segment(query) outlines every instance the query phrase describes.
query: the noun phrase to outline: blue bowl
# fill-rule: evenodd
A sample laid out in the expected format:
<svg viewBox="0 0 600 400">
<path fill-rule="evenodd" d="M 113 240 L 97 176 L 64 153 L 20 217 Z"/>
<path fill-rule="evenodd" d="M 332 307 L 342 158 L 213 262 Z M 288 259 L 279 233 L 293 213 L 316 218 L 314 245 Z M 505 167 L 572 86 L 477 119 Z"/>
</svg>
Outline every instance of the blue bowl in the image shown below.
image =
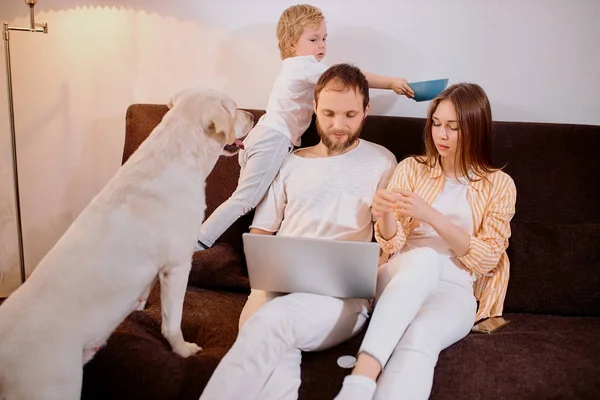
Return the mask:
<svg viewBox="0 0 600 400">
<path fill-rule="evenodd" d="M 439 80 L 434 80 L 415 82 L 409 83 L 409 86 L 413 89 L 414 93 L 413 100 L 419 102 L 432 100 L 446 89 L 449 79 L 437 79 Z"/>
</svg>

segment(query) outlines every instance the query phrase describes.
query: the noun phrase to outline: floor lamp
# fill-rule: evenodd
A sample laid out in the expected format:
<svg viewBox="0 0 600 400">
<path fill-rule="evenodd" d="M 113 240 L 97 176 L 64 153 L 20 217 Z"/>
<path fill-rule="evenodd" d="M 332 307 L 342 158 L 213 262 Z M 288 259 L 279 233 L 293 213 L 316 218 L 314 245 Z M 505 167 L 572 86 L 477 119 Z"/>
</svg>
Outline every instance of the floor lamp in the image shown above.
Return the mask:
<svg viewBox="0 0 600 400">
<path fill-rule="evenodd" d="M 16 220 L 18 241 L 21 281 L 25 282 L 26 278 L 26 274 L 24 257 L 23 240 L 21 218 L 17 157 L 15 131 L 14 109 L 13 100 L 11 63 L 10 54 L 10 31 L 18 31 L 48 33 L 47 23 L 35 23 L 34 8 L 38 0 L 24 0 L 29 8 L 30 20 L 30 28 L 12 27 L 7 23 L 3 23 L 3 33 L 5 53 L 7 84 L 8 92 L 9 114 L 11 133 L 11 142 L 13 169 Z"/>
</svg>

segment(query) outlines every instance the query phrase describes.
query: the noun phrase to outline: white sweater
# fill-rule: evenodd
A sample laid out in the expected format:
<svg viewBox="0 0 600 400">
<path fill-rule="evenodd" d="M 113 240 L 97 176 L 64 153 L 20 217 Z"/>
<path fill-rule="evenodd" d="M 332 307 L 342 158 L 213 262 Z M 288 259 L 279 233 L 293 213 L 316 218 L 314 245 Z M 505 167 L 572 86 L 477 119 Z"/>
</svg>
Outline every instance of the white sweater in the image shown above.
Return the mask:
<svg viewBox="0 0 600 400">
<path fill-rule="evenodd" d="M 379 188 L 385 187 L 397 164 L 395 156 L 384 147 L 361 139 L 357 147 L 342 155 L 322 158 L 305 158 L 292 153 L 286 158 L 278 174 L 265 197 L 256 209 L 252 227 L 289 236 L 356 241 L 371 241 L 373 233 L 372 220 L 370 209 L 374 195 Z"/>
</svg>

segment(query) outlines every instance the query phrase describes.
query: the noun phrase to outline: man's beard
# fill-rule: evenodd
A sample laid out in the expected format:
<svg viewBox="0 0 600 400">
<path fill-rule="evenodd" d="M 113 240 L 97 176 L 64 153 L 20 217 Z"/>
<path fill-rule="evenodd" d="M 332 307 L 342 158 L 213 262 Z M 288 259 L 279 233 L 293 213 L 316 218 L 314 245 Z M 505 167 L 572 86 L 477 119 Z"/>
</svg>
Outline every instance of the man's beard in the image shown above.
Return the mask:
<svg viewBox="0 0 600 400">
<path fill-rule="evenodd" d="M 330 130 L 329 132 L 325 132 L 319 123 L 317 118 L 316 123 L 317 131 L 323 144 L 331 151 L 340 152 L 345 150 L 356 143 L 359 138 L 361 131 L 365 121 L 364 118 L 357 130 L 353 132 L 349 132 L 344 130 Z M 347 139 L 344 141 L 334 141 L 329 136 L 337 133 L 339 133 L 347 135 Z"/>
</svg>

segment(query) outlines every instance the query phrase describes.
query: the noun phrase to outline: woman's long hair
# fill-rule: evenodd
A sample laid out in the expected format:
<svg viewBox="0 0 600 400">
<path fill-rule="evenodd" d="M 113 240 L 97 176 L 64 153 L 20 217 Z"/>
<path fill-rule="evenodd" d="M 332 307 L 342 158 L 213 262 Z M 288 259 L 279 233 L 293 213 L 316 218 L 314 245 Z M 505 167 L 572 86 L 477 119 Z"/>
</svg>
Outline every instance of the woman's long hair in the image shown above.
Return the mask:
<svg viewBox="0 0 600 400">
<path fill-rule="evenodd" d="M 455 155 L 455 175 L 464 177 L 471 181 L 485 179 L 488 174 L 497 170 L 493 165 L 491 159 L 492 135 L 492 119 L 490 103 L 486 94 L 479 85 L 470 83 L 458 83 L 450 86 L 431 102 L 428 113 L 424 132 L 425 154 L 415 159 L 421 163 L 433 168 L 440 160 L 440 155 L 436 148 L 432 135 L 433 115 L 440 103 L 445 100 L 450 101 L 454 106 L 457 116 L 458 129 L 457 148 Z"/>
</svg>

